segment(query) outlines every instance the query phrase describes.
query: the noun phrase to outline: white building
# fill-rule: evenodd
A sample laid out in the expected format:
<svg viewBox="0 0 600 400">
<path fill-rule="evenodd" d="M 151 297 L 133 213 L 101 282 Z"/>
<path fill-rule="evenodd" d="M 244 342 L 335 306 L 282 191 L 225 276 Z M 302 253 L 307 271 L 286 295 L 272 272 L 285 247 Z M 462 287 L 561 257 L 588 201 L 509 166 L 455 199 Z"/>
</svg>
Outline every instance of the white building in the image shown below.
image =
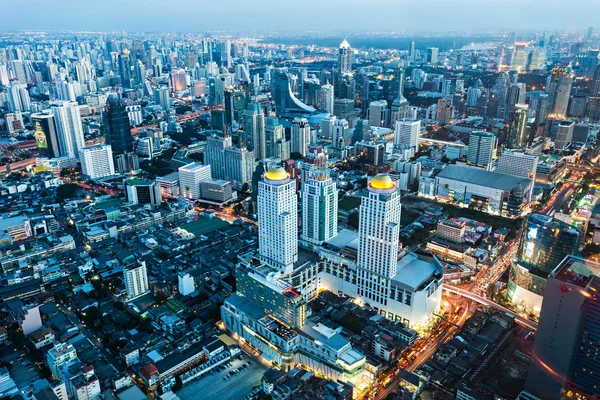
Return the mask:
<svg viewBox="0 0 600 400">
<path fill-rule="evenodd" d="M 152 159 L 154 155 L 154 139 L 151 137 L 142 137 L 137 140 L 136 145 L 136 154 L 141 157 L 147 159 Z"/>
<path fill-rule="evenodd" d="M 403 119 L 396 122 L 395 126 L 394 145 L 397 146 L 407 146 L 415 149 L 415 151 L 418 151 L 419 138 L 421 127 L 421 122 L 417 120 L 418 121 Z"/>
<path fill-rule="evenodd" d="M 254 151 L 250 151 L 245 147 L 229 147 L 225 149 L 225 180 L 232 182 L 234 189 L 240 191 L 244 188 L 244 184 L 251 183 L 253 174 L 255 167 L 255 155 Z"/>
<path fill-rule="evenodd" d="M 481 131 L 474 131 L 470 134 L 467 158 L 468 163 L 485 169 L 490 170 L 495 156 L 497 140 L 496 136 L 492 133 Z"/>
<path fill-rule="evenodd" d="M 99 144 L 90 146 L 79 148 L 79 158 L 81 165 L 82 173 L 88 176 L 92 179 L 95 179 L 115 175 L 115 171 L 111 145 Z"/>
<path fill-rule="evenodd" d="M 389 123 L 390 111 L 388 107 L 387 101 L 382 100 L 370 102 L 368 112 L 369 116 L 368 118 L 370 126 L 383 127 L 388 127 Z"/>
<path fill-rule="evenodd" d="M 178 289 L 180 293 L 184 296 L 188 295 L 196 290 L 194 278 L 188 273 L 180 273 L 178 276 Z"/>
<path fill-rule="evenodd" d="M 335 119 L 333 123 L 332 140 L 332 144 L 334 148 L 341 149 L 345 148 L 346 146 L 350 144 L 350 140 L 349 125 L 347 119 Z"/>
<path fill-rule="evenodd" d="M 331 177 L 328 169 L 324 168 L 310 170 L 307 181 L 303 181 L 302 188 L 302 229 L 301 240 L 313 245 L 318 245 L 333 238 L 337 233 L 338 195 L 338 191 L 335 183 Z"/>
<path fill-rule="evenodd" d="M 232 146 L 232 139 L 230 135 L 220 136 L 213 135 L 213 136 L 207 138 L 207 143 L 204 152 L 204 162 L 206 165 L 210 165 L 211 171 L 211 177 L 214 179 L 226 179 L 225 160 L 225 149 Z"/>
<path fill-rule="evenodd" d="M 331 114 L 333 113 L 334 105 L 334 87 L 330 84 L 325 84 L 319 89 L 318 108 L 323 111 L 326 111 Z"/>
<path fill-rule="evenodd" d="M 79 149 L 85 146 L 83 129 L 78 102 L 62 101 L 52 106 L 60 150 L 62 155 L 72 155 L 76 157 L 79 155 Z"/>
<path fill-rule="evenodd" d="M 259 188 L 257 200 L 258 206 L 259 238 L 259 255 L 261 260 L 285 273 L 291 273 L 298 258 L 298 211 L 295 180 L 291 180 L 288 173 L 281 167 L 271 169 L 266 173 L 263 180 L 259 182 Z"/>
<path fill-rule="evenodd" d="M 201 198 L 200 186 L 200 182 L 210 180 L 211 178 L 211 165 L 204 165 L 200 163 L 191 163 L 178 169 L 179 175 L 179 180 L 181 195 L 189 199 L 197 199 Z"/>
<path fill-rule="evenodd" d="M 148 292 L 149 288 L 148 283 L 147 270 L 146 265 L 144 260 L 138 264 L 129 265 L 125 267 L 123 272 L 126 291 L 129 298 L 131 299 L 136 298 Z"/>
<path fill-rule="evenodd" d="M 75 348 L 72 344 L 59 342 L 55 344 L 53 349 L 49 350 L 46 357 L 47 364 L 49 368 L 52 373 L 53 377 L 58 379 L 60 375 L 59 371 L 61 366 L 77 359 L 77 354 Z"/>
<path fill-rule="evenodd" d="M 308 147 L 310 143 L 310 126 L 306 118 L 295 118 L 292 122 L 291 129 L 291 152 L 295 152 L 305 156 Z"/>
<path fill-rule="evenodd" d="M 530 179 L 535 181 L 535 177 L 539 158 L 537 155 L 511 150 L 505 150 L 500 156 L 497 162 L 496 172 Z"/>
<path fill-rule="evenodd" d="M 160 190 L 162 198 L 175 198 L 180 196 L 179 177 L 179 172 L 173 172 L 162 177 L 157 177 L 156 182 Z"/>
<path fill-rule="evenodd" d="M 573 135 L 575 124 L 575 122 L 570 120 L 565 120 L 560 122 L 557 128 L 556 136 L 554 141 L 554 145 L 555 149 L 560 150 L 564 150 L 573 140 Z"/>
</svg>

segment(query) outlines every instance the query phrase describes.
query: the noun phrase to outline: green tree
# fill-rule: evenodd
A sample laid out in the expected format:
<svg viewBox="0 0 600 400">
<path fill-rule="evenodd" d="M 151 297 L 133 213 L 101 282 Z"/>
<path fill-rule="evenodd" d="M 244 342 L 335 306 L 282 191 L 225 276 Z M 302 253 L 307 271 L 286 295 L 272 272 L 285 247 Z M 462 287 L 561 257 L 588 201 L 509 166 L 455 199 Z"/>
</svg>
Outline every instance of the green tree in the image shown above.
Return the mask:
<svg viewBox="0 0 600 400">
<path fill-rule="evenodd" d="M 59 197 L 64 199 L 72 197 L 77 193 L 78 187 L 76 184 L 63 184 L 57 188 L 57 194 Z"/>
</svg>

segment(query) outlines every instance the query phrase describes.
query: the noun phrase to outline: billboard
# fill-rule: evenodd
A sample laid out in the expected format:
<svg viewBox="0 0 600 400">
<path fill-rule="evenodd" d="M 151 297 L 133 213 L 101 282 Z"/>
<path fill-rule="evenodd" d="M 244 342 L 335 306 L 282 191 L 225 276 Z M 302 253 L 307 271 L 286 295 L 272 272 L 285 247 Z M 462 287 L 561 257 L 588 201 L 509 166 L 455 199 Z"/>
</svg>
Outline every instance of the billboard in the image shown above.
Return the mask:
<svg viewBox="0 0 600 400">
<path fill-rule="evenodd" d="M 34 120 L 34 135 L 35 139 L 38 149 L 47 149 L 48 147 L 48 143 L 45 131 L 41 121 L 37 120 Z"/>
</svg>

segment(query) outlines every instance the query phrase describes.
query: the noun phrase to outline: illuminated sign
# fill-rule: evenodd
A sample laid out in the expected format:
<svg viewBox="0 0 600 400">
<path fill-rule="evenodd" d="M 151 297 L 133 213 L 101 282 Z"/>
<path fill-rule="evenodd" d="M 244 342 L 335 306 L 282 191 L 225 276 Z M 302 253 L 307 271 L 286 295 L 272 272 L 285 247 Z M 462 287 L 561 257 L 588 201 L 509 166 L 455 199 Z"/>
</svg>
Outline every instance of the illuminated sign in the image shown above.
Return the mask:
<svg viewBox="0 0 600 400">
<path fill-rule="evenodd" d="M 537 239 L 538 228 L 533 228 L 533 227 L 529 229 L 527 233 L 527 239 L 529 240 L 533 240 Z"/>
<path fill-rule="evenodd" d="M 43 128 L 40 122 L 41 121 L 35 121 L 34 124 L 34 134 L 36 143 L 38 148 L 41 149 L 47 149 L 48 147 L 47 138 Z"/>
<path fill-rule="evenodd" d="M 534 255 L 533 254 L 535 247 L 535 242 L 527 242 L 526 245 L 525 254 L 527 258 L 530 258 Z"/>
</svg>

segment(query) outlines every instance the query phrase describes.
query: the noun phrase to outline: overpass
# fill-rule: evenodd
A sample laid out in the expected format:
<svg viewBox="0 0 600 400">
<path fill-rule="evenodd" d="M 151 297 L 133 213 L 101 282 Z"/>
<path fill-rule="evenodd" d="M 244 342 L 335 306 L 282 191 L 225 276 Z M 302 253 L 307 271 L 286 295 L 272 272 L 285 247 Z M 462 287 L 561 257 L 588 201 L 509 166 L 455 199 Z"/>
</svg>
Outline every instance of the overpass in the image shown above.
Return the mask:
<svg viewBox="0 0 600 400">
<path fill-rule="evenodd" d="M 435 139 L 424 137 L 419 137 L 419 143 L 427 143 L 443 145 L 454 145 L 464 147 L 469 147 L 463 143 L 459 141 L 454 141 L 454 142 Z"/>
<path fill-rule="evenodd" d="M 495 308 L 495 309 L 514 316 L 516 322 L 533 330 L 537 330 L 537 324 L 534 322 L 517 314 L 513 311 L 494 302 L 481 296 L 475 294 L 468 291 L 451 285 L 443 284 L 442 289 L 448 292 L 454 293 L 469 299 L 477 302 L 483 305 L 489 306 Z"/>
</svg>

